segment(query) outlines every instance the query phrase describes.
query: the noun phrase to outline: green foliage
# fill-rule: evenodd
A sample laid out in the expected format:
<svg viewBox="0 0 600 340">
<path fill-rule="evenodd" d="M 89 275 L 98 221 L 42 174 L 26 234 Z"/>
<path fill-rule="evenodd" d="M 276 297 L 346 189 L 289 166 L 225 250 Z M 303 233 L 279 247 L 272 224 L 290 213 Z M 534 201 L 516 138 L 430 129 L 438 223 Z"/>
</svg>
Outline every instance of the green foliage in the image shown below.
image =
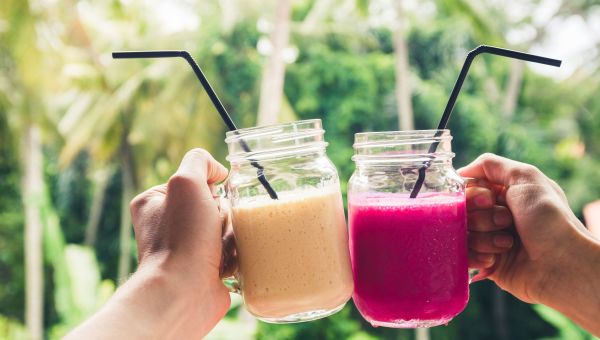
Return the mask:
<svg viewBox="0 0 600 340">
<path fill-rule="evenodd" d="M 22 247 L 23 243 L 23 235 L 22 231 L 24 219 L 19 188 L 20 173 L 19 166 L 20 160 L 17 156 L 14 136 L 9 129 L 5 113 L 5 106 L 0 98 L 0 232 L 0 314 L 19 320 L 23 319 L 24 308 L 22 302 L 24 298 L 24 270 L 23 266 L 24 256 Z"/>
<path fill-rule="evenodd" d="M 291 15 L 292 21 L 300 21 L 304 20 L 314 6 L 315 6 L 316 0 L 308 0 L 306 1 L 296 1 L 292 3 L 292 13 Z"/>
<path fill-rule="evenodd" d="M 558 331 L 558 337 L 548 337 L 543 339 L 558 339 L 579 340 L 598 339 L 582 329 L 563 315 L 549 307 L 542 305 L 534 305 L 533 308 L 543 319 L 554 326 Z"/>
<path fill-rule="evenodd" d="M 366 332 L 361 330 L 361 321 L 351 316 L 351 312 L 356 312 L 356 310 L 348 306 L 333 316 L 308 323 L 304 323 L 284 325 L 276 325 L 259 322 L 256 339 L 337 339 L 355 337 L 358 339 L 374 339 Z"/>
<path fill-rule="evenodd" d="M 329 144 L 329 156 L 337 167 L 343 183 L 349 178 L 355 166 L 349 161 L 352 154 L 353 133 L 364 131 L 381 130 L 397 124 L 393 104 L 393 56 L 376 51 L 363 52 L 355 51 L 337 51 L 341 47 L 337 44 L 333 47 L 323 43 L 315 43 L 313 39 L 307 38 L 299 46 L 302 52 L 297 63 L 289 66 L 286 77 L 285 93 L 300 119 L 321 118 L 326 132 L 326 137 Z M 332 36 L 325 41 L 338 41 L 346 38 Z"/>
<path fill-rule="evenodd" d="M 48 193 L 41 199 L 45 231 L 46 285 L 46 334 L 56 339 L 99 307 L 113 291 L 117 265 L 119 225 L 122 188 L 120 166 L 123 141 L 131 145 L 139 190 L 167 180 L 187 148 L 203 146 L 224 162 L 223 125 L 196 79 L 182 61 L 109 61 L 107 52 L 115 49 L 190 48 L 239 127 L 255 126 L 262 70 L 266 58 L 257 51 L 258 40 L 267 35 L 257 29 L 258 14 L 241 13 L 225 28 L 225 2 L 208 1 L 191 4 L 201 20 L 197 29 L 171 34 L 136 1 L 78 2 L 78 6 L 56 6 L 60 11 L 46 11 L 41 6 L 33 16 L 28 1 L 0 1 L 0 222 L 0 338 L 23 339 L 24 274 L 23 269 L 23 216 L 19 186 L 21 178 L 17 148 L 22 122 L 32 118 L 44 127 L 45 176 Z M 493 152 L 538 166 L 563 187 L 575 212 L 580 216 L 583 205 L 600 197 L 600 130 L 599 75 L 578 76 L 559 82 L 526 69 L 514 114 L 501 111 L 510 72 L 508 60 L 487 56 L 476 60 L 463 87 L 450 122 L 456 166 L 463 166 L 483 152 Z M 291 43 L 301 52 L 295 62 L 287 66 L 282 120 L 321 118 L 327 134 L 328 153 L 339 171 L 343 190 L 354 169 L 351 159 L 354 132 L 396 130 L 398 125 L 395 97 L 394 52 L 390 27 L 369 24 L 369 1 L 359 0 L 346 5 L 333 1 L 324 7 L 346 14 L 328 13 L 309 31 L 297 29 L 317 6 L 317 0 L 293 2 Z M 482 42 L 504 44 L 503 32 L 511 22 L 488 1 L 436 1 L 436 14 L 429 18 L 411 18 L 407 37 L 416 128 L 430 129 L 436 126 L 467 51 Z M 487 281 L 472 285 L 468 308 L 447 326 L 431 329 L 432 339 L 497 339 L 503 326 L 511 339 L 549 338 L 588 339 L 589 335 L 552 310 L 539 306 L 531 307 L 501 292 L 506 306 L 506 326 L 497 323 L 497 288 Z M 370 327 L 350 302 L 339 314 L 318 321 L 294 325 L 272 325 L 253 321 L 236 298 L 228 315 L 208 338 L 256 337 L 262 339 L 413 339 L 414 331 Z M 109 181 L 95 250 L 81 246 L 91 204 L 91 173 L 108 165 L 117 169 Z M 570 11 L 586 15 L 593 4 L 591 0 L 570 2 Z M 59 52 L 45 45 L 58 41 L 63 44 Z M 256 5 L 232 2 L 243 10 Z M 36 28 L 45 34 L 43 39 L 37 38 Z M 44 53 L 32 53 L 45 46 Z"/>
<path fill-rule="evenodd" d="M 50 338 L 57 339 L 65 335 L 70 329 L 83 321 L 94 312 L 111 296 L 115 289 L 114 284 L 109 280 L 102 280 L 93 250 L 79 245 L 67 245 L 59 223 L 58 216 L 54 210 L 47 195 L 42 198 L 41 209 L 42 220 L 44 225 L 44 242 L 45 258 L 52 268 L 53 276 L 54 303 L 60 321 L 50 329 Z"/>
<path fill-rule="evenodd" d="M 219 71 L 214 77 L 219 85 L 220 95 L 233 118 L 239 127 L 249 127 L 255 125 L 257 113 L 261 71 L 261 58 L 255 48 L 260 36 L 252 22 L 245 22 L 235 26 L 231 33 L 224 36 L 215 43 L 224 47 L 214 56 L 216 67 Z"/>
<path fill-rule="evenodd" d="M 27 332 L 24 326 L 19 322 L 15 320 L 6 317 L 0 314 L 0 339 L 20 340 L 24 340 L 28 339 Z"/>
</svg>

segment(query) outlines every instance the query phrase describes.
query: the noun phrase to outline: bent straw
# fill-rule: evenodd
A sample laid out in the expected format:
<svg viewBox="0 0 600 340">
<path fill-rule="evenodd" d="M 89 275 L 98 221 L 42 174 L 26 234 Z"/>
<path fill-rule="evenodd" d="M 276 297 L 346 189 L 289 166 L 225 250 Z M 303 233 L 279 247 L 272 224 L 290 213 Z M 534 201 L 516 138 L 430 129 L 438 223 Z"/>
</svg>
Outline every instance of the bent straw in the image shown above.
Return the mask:
<svg viewBox="0 0 600 340">
<path fill-rule="evenodd" d="M 230 131 L 238 130 L 233 121 L 211 86 L 201 69 L 189 52 L 185 51 L 128 51 L 126 52 L 113 52 L 111 56 L 115 59 L 159 58 L 169 58 L 180 57 L 186 60 L 198 78 L 218 112 Z M 257 176 L 259 181 L 272 199 L 278 199 L 278 196 L 264 175 L 264 167 L 254 160 L 249 163 L 257 169 Z M 245 152 L 251 152 L 250 148 L 242 138 L 239 142 Z"/>
<path fill-rule="evenodd" d="M 452 91 L 449 99 L 437 128 L 437 132 L 434 134 L 434 138 L 439 137 L 443 132 L 442 130 L 446 128 L 448 122 L 463 83 L 466 77 L 472 62 L 476 56 L 483 53 L 487 53 L 501 56 L 516 59 L 559 67 L 563 61 L 545 57 L 486 45 L 481 45 L 468 53 L 462 68 Z M 416 198 L 424 182 L 426 169 L 431 165 L 432 159 L 424 162 L 418 172 L 418 178 L 410 194 L 410 198 Z M 436 140 L 430 147 L 428 151 L 430 154 L 435 152 L 440 142 Z"/>
</svg>

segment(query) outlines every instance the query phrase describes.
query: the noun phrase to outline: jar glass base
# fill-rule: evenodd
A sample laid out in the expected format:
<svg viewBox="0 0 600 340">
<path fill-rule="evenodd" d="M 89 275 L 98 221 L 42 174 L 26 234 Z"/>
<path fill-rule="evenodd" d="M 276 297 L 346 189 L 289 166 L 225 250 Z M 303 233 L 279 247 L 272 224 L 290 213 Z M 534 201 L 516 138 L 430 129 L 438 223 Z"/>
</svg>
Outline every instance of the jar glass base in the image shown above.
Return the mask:
<svg viewBox="0 0 600 340">
<path fill-rule="evenodd" d="M 303 312 L 282 317 L 270 318 L 255 316 L 260 320 L 267 323 L 279 324 L 296 323 L 311 321 L 327 317 L 336 313 L 340 311 L 344 307 L 346 303 L 344 303 L 339 306 L 332 309 L 322 310 L 318 310 Z"/>
<path fill-rule="evenodd" d="M 437 319 L 429 320 L 422 320 L 418 319 L 406 320 L 398 319 L 400 320 L 394 320 L 390 322 L 377 321 L 373 320 L 368 320 L 370 324 L 374 327 L 402 328 L 428 328 L 443 325 L 447 325 L 454 317 L 448 317 L 446 318 Z"/>
</svg>

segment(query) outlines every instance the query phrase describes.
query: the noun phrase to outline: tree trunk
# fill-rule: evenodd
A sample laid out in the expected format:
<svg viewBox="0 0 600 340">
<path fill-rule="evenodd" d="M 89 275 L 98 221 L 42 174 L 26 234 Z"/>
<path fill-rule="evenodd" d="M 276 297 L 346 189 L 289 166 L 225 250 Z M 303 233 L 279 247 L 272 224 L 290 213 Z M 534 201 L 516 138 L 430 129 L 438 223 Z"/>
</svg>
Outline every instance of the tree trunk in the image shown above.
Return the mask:
<svg viewBox="0 0 600 340">
<path fill-rule="evenodd" d="M 125 132 L 121 147 L 121 163 L 122 185 L 121 207 L 120 230 L 120 251 L 118 269 L 118 282 L 121 283 L 127 278 L 131 271 L 131 264 L 132 240 L 131 235 L 132 229 L 129 205 L 130 201 L 133 197 L 135 191 L 134 168 L 133 160 L 130 147 L 127 141 Z"/>
<path fill-rule="evenodd" d="M 507 87 L 505 94 L 505 98 L 503 103 L 502 110 L 505 121 L 510 121 L 515 111 L 521 88 L 524 70 L 525 68 L 525 62 L 518 60 L 512 60 L 511 63 L 509 77 Z"/>
<path fill-rule="evenodd" d="M 506 318 L 506 302 L 505 298 L 504 293 L 500 288 L 494 286 L 493 295 L 493 315 L 494 323 L 496 330 L 497 337 L 501 340 L 506 340 L 510 339 L 508 326 Z"/>
<path fill-rule="evenodd" d="M 291 10 L 291 0 L 279 0 L 277 4 L 274 23 L 271 33 L 270 38 L 272 49 L 265 66 L 261 84 L 258 118 L 257 125 L 267 125 L 277 123 L 282 101 L 285 72 L 285 63 L 283 57 L 284 52 L 288 45 L 290 28 Z"/>
<path fill-rule="evenodd" d="M 113 170 L 109 168 L 106 168 L 95 171 L 92 177 L 94 183 L 93 188 L 93 194 L 89 217 L 86 229 L 84 244 L 93 248 L 96 241 L 98 228 L 100 223 L 106 190 L 110 179 L 113 173 Z"/>
<path fill-rule="evenodd" d="M 418 340 L 428 340 L 430 339 L 430 335 L 429 328 L 419 328 L 415 329 L 415 339 Z"/>
<path fill-rule="evenodd" d="M 43 340 L 43 263 L 42 234 L 43 230 L 40 212 L 40 205 L 43 193 L 43 161 L 41 140 L 39 127 L 34 124 L 30 124 L 26 128 L 23 137 L 23 164 L 24 176 L 22 181 L 23 199 L 25 214 L 25 236 L 24 240 L 25 258 L 25 279 L 26 291 L 25 320 L 30 340 Z"/>
<path fill-rule="evenodd" d="M 400 130 L 414 130 L 414 124 L 411 93 L 410 76 L 410 71 L 408 57 L 408 50 L 405 35 L 406 19 L 403 8 L 402 0 L 395 0 L 397 16 L 397 24 L 393 34 L 393 42 L 395 54 L 395 66 L 396 86 L 395 93 L 398 111 L 399 126 Z"/>
</svg>

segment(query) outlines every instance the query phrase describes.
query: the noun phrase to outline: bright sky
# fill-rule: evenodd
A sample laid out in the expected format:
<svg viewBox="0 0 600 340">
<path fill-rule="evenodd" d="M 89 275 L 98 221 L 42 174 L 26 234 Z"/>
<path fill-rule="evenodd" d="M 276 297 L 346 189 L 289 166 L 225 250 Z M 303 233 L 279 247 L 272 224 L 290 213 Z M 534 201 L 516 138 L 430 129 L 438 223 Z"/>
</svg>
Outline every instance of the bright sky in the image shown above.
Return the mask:
<svg viewBox="0 0 600 340">
<path fill-rule="evenodd" d="M 546 39 L 533 46 L 529 52 L 564 60 L 560 69 L 542 65 L 530 64 L 531 68 L 537 72 L 560 79 L 566 78 L 581 66 L 591 61 L 597 65 L 600 60 L 600 6 L 585 20 L 580 16 L 572 16 L 564 18 L 554 18 L 556 12 L 564 0 L 542 0 L 537 4 L 524 0 L 488 0 L 497 8 L 505 10 L 511 21 L 517 22 L 525 16 L 532 15 L 534 25 L 545 27 L 546 32 Z M 162 25 L 172 32 L 198 29 L 200 21 L 195 12 L 190 10 L 189 0 L 169 1 L 157 1 L 143 0 L 148 3 L 148 7 L 155 9 L 156 19 L 162 21 Z M 377 20 L 380 24 L 392 24 L 395 19 L 394 12 L 389 10 L 392 6 L 392 0 L 380 0 L 371 2 L 371 12 L 376 12 Z M 510 44 L 517 45 L 527 41 L 533 37 L 535 31 L 532 26 L 523 25 L 510 30 L 507 34 L 507 39 Z M 407 10 L 420 16 L 430 16 L 434 14 L 435 8 L 434 2 L 415 0 L 408 0 L 406 4 Z M 133 0 L 121 0 L 127 2 Z"/>
<path fill-rule="evenodd" d="M 536 71 L 559 79 L 568 77 L 579 67 L 591 62 L 597 65 L 600 60 L 598 48 L 600 47 L 600 6 L 591 12 L 586 20 L 578 14 L 566 17 L 555 17 L 556 12 L 564 0 L 543 0 L 533 10 L 533 23 L 546 29 L 546 37 L 543 41 L 533 46 L 531 52 L 563 60 L 563 64 L 560 69 L 534 64 L 529 66 Z M 530 28 L 516 29 L 508 32 L 507 39 L 509 43 L 517 44 L 530 39 L 534 31 Z M 507 14 L 517 20 L 522 13 L 532 13 L 521 5 L 524 1 L 514 0 L 503 2 L 507 9 Z"/>
</svg>

